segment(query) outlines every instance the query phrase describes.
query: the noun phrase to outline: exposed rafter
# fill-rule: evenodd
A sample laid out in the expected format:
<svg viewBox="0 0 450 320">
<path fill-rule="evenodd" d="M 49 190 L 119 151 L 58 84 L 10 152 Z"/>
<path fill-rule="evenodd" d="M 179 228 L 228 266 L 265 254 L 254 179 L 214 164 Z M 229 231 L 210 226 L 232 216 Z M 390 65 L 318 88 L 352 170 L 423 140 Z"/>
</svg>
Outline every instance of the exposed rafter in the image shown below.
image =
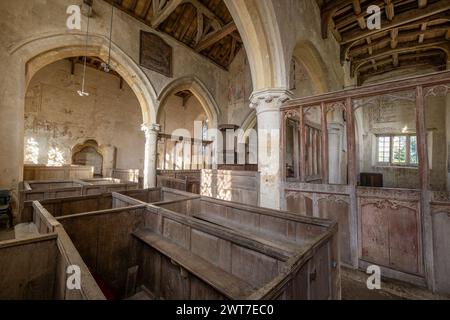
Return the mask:
<svg viewBox="0 0 450 320">
<path fill-rule="evenodd" d="M 237 28 L 234 22 L 231 22 L 222 28 L 211 33 L 204 37 L 204 39 L 195 47 L 196 51 L 200 52 L 227 36 L 233 32 L 237 30 Z"/>
<path fill-rule="evenodd" d="M 329 30 L 341 45 L 341 61 L 346 60 L 350 62 L 352 76 L 362 76 L 366 78 L 375 73 L 391 71 L 397 68 L 402 68 L 406 65 L 428 62 L 431 66 L 446 65 L 450 49 L 450 1 L 444 0 L 324 0 L 321 7 L 322 23 L 322 33 L 325 39 Z M 369 30 L 367 20 L 372 13 L 367 12 L 368 6 L 377 5 L 381 11 L 381 28 Z M 420 61 L 413 57 L 421 57 L 425 60 Z"/>
<path fill-rule="evenodd" d="M 103 0 L 113 4 L 118 8 L 154 29 L 168 34 L 177 40 L 182 42 L 196 51 L 209 58 L 222 67 L 226 67 L 232 62 L 242 45 L 242 40 L 227 8 L 223 1 L 208 0 Z"/>
<path fill-rule="evenodd" d="M 162 23 L 173 13 L 178 6 L 187 1 L 185 0 L 171 0 L 167 3 L 165 7 L 161 8 L 160 5 L 159 0 L 152 0 L 155 5 L 153 6 L 153 10 L 157 9 L 159 11 L 154 11 L 154 18 L 151 22 L 152 27 L 156 29 Z"/>
</svg>

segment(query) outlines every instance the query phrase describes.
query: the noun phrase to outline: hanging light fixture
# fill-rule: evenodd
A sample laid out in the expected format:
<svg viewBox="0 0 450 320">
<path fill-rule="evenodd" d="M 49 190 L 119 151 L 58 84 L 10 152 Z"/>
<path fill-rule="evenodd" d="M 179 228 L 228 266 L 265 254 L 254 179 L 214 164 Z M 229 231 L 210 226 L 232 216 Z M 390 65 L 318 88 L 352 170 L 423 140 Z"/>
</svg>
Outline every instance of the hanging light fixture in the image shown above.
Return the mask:
<svg viewBox="0 0 450 320">
<path fill-rule="evenodd" d="M 114 10 L 114 6 L 115 5 L 111 4 L 111 10 L 110 29 L 109 44 L 109 48 L 108 63 L 103 62 L 101 65 L 104 71 L 108 73 L 112 70 L 111 63 L 111 55 L 112 41 L 113 23 Z"/>
<path fill-rule="evenodd" d="M 89 95 L 89 93 L 85 91 L 85 82 L 86 76 L 87 58 L 88 50 L 89 30 L 90 18 L 92 11 L 92 6 L 89 6 L 88 17 L 87 24 L 86 39 L 85 48 L 86 52 L 84 58 L 83 77 L 82 82 L 82 86 L 81 90 L 78 90 L 78 92 L 79 96 L 84 97 L 90 96 Z"/>
</svg>

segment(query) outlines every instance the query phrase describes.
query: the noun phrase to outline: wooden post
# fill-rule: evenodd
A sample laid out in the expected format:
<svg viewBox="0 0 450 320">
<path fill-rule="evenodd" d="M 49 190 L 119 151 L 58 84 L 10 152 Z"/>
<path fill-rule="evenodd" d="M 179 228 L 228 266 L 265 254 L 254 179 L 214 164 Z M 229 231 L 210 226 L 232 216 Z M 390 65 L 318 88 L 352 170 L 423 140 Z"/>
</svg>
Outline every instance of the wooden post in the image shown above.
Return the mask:
<svg viewBox="0 0 450 320">
<path fill-rule="evenodd" d="M 328 184 L 329 182 L 329 162 L 328 164 L 329 158 L 328 137 L 327 114 L 327 107 L 326 105 L 323 101 L 321 104 L 321 116 L 322 138 L 322 154 L 321 152 L 322 160 L 322 179 L 324 184 Z"/>
<path fill-rule="evenodd" d="M 300 180 L 301 182 L 305 182 L 306 178 L 306 157 L 307 153 L 306 146 L 306 131 L 304 109 L 300 108 L 299 116 L 300 118 L 300 129 L 299 133 L 300 139 L 299 137 L 300 145 L 300 160 L 298 164 L 300 173 Z"/>
<path fill-rule="evenodd" d="M 281 166 L 282 182 L 286 181 L 287 177 L 286 166 L 285 156 L 286 150 L 286 134 L 285 136 L 287 126 L 286 125 L 287 120 L 286 115 L 286 113 L 282 112 L 281 111 L 280 122 L 280 131 L 281 129 L 280 136 L 280 162 Z M 294 167 L 295 165 L 295 159 L 294 161 Z"/>
<path fill-rule="evenodd" d="M 416 89 L 416 122 L 417 140 L 417 144 L 419 164 L 419 171 L 420 185 L 422 190 L 430 190 L 430 184 L 429 167 L 427 151 L 427 136 L 425 120 L 425 103 L 423 89 L 420 85 Z"/>
<path fill-rule="evenodd" d="M 163 163 L 163 170 L 166 170 L 167 165 L 166 163 L 167 147 L 167 137 L 162 138 L 164 139 L 164 148 Z"/>
<path fill-rule="evenodd" d="M 355 137 L 354 114 L 353 109 L 353 105 L 351 97 L 347 97 L 346 102 L 347 127 L 348 159 L 348 184 L 352 186 L 357 186 L 356 160 L 356 152 Z"/>
<path fill-rule="evenodd" d="M 426 115 L 426 102 L 422 86 L 416 86 L 416 120 L 417 142 L 417 147 L 419 163 L 419 172 L 421 192 L 421 199 L 420 203 L 422 228 L 424 268 L 428 288 L 433 291 L 435 290 L 434 267 L 433 232 L 432 220 L 430 204 L 430 179 L 427 144 Z"/>
<path fill-rule="evenodd" d="M 347 141 L 348 157 L 347 155 L 348 180 L 350 199 L 350 246 L 352 265 L 353 268 L 357 268 L 359 264 L 359 259 L 361 252 L 358 237 L 359 233 L 358 224 L 357 186 L 356 167 L 356 148 L 354 114 L 352 97 L 347 97 L 345 103 L 347 123 L 346 125 L 347 133 Z"/>
<path fill-rule="evenodd" d="M 194 146 L 195 142 L 194 139 L 191 139 L 190 142 L 190 150 L 191 148 L 190 157 L 190 170 L 193 170 L 193 160 L 194 156 L 193 158 Z"/>
<path fill-rule="evenodd" d="M 300 152 L 299 137 L 299 123 L 296 121 L 294 125 L 293 132 L 293 159 L 294 173 L 296 181 L 300 180 L 299 163 Z"/>
</svg>

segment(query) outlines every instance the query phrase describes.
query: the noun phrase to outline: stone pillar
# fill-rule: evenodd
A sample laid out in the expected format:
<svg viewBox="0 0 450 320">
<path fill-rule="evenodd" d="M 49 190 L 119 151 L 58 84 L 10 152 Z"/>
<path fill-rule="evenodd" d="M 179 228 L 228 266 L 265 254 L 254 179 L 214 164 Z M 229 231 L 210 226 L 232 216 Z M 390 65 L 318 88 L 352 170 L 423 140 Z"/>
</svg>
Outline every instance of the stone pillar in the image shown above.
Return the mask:
<svg viewBox="0 0 450 320">
<path fill-rule="evenodd" d="M 160 125 L 156 124 L 144 124 L 140 127 L 145 134 L 145 152 L 144 175 L 144 188 L 152 188 L 156 187 L 157 155 L 157 151 L 158 135 L 160 131 Z"/>
<path fill-rule="evenodd" d="M 0 90 L 1 94 L 0 105 L 0 117 L 1 121 L 0 128 L 0 187 L 4 188 L 11 189 L 13 194 L 13 212 L 17 214 L 18 185 L 23 179 L 24 149 L 24 129 L 25 81 L 25 70 L 24 65 L 17 60 L 5 56 L 0 53 L 0 64 L 2 72 L 2 79 L 0 82 Z"/>
<path fill-rule="evenodd" d="M 260 176 L 259 195 L 259 206 L 274 209 L 282 209 L 282 183 L 283 181 L 280 155 L 282 147 L 280 144 L 281 131 L 280 130 L 281 121 L 280 112 L 280 106 L 291 97 L 289 92 L 285 90 L 275 89 L 254 92 L 251 97 L 251 108 L 255 109 L 257 114 L 258 128 L 258 163 Z"/>
</svg>

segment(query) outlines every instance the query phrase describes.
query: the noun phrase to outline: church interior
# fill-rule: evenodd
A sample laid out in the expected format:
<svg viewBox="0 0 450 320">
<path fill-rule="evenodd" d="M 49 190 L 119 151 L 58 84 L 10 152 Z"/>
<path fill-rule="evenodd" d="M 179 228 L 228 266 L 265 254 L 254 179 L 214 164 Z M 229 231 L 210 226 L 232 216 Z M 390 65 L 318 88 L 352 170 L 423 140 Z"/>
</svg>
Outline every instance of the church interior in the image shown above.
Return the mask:
<svg viewBox="0 0 450 320">
<path fill-rule="evenodd" d="M 441 0 L 1 0 L 0 11 L 0 300 L 450 300 L 450 1 Z"/>
</svg>

